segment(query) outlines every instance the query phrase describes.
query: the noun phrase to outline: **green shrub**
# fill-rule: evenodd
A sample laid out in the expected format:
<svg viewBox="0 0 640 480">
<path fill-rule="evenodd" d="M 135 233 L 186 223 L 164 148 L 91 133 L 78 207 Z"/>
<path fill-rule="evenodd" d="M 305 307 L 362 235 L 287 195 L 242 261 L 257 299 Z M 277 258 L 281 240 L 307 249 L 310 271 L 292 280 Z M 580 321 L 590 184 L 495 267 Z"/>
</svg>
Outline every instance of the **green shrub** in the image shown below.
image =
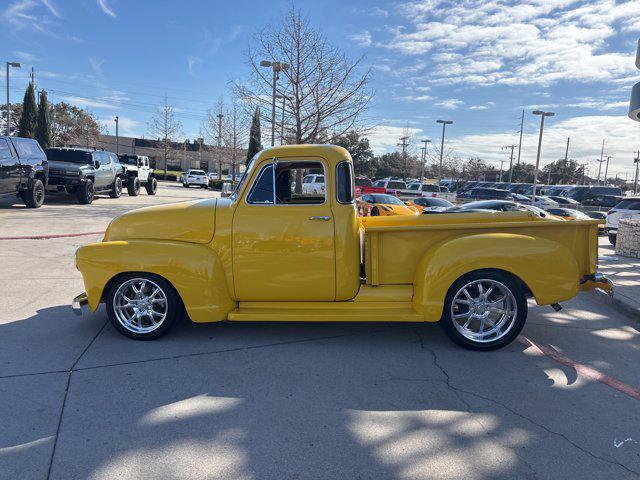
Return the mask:
<svg viewBox="0 0 640 480">
<path fill-rule="evenodd" d="M 225 181 L 223 180 L 217 180 L 210 179 L 209 182 L 209 188 L 211 188 L 215 190 L 222 190 L 222 186 Z"/>
</svg>

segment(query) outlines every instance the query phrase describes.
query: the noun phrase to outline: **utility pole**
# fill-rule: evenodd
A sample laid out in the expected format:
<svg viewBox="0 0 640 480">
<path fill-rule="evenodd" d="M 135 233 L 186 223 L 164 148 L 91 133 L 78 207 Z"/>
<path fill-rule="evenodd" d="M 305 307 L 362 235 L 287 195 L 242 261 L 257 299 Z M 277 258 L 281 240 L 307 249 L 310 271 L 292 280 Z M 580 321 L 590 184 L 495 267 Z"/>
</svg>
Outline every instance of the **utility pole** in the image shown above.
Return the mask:
<svg viewBox="0 0 640 480">
<path fill-rule="evenodd" d="M 587 167 L 588 163 L 585 163 L 581 164 L 581 170 L 582 178 L 581 185 L 584 185 L 585 183 L 585 167 Z"/>
<path fill-rule="evenodd" d="M 531 200 L 531 204 L 534 205 L 535 204 L 537 184 L 537 180 L 540 158 L 541 152 L 542 138 L 544 126 L 544 120 L 546 116 L 550 117 L 556 114 L 553 112 L 546 112 L 538 110 L 531 112 L 535 115 L 541 116 L 541 121 L 538 144 L 536 162 L 534 173 L 533 190 Z"/>
<path fill-rule="evenodd" d="M 119 151 L 119 117 L 117 116 L 115 116 L 115 127 L 116 147 L 116 155 L 118 155 Z"/>
<path fill-rule="evenodd" d="M 221 112 L 217 115 L 218 121 L 218 136 L 217 140 L 218 154 L 218 180 L 222 180 L 222 159 L 221 142 L 222 124 L 222 120 L 224 116 Z"/>
<path fill-rule="evenodd" d="M 634 160 L 635 166 L 635 171 L 634 184 L 633 191 L 635 196 L 637 193 L 638 179 L 640 163 L 640 150 L 635 152 L 634 151 L 635 156 Z"/>
<path fill-rule="evenodd" d="M 272 68 L 273 72 L 272 85 L 272 97 L 271 140 L 271 146 L 275 146 L 275 127 L 276 119 L 275 121 L 276 111 L 276 94 L 277 96 L 276 86 L 280 71 L 285 71 L 289 68 L 289 64 L 282 62 L 276 61 L 272 62 L 270 61 L 264 60 L 260 62 L 260 67 L 268 67 Z"/>
<path fill-rule="evenodd" d="M 504 160 L 502 157 L 500 161 L 501 162 L 500 167 L 499 177 L 498 182 L 501 183 L 502 183 L 503 168 Z"/>
<path fill-rule="evenodd" d="M 437 185 L 441 185 L 440 184 L 442 177 L 443 154 L 444 150 L 444 145 L 445 133 L 446 125 L 454 123 L 453 121 L 447 120 L 437 120 L 436 123 L 441 123 L 442 125 L 441 147 L 440 152 L 440 159 L 438 171 L 438 180 Z"/>
<path fill-rule="evenodd" d="M 523 108 L 522 112 L 520 129 L 519 140 L 518 148 L 517 163 L 518 167 L 520 165 L 521 149 L 523 132 L 524 117 L 525 111 Z"/>
<path fill-rule="evenodd" d="M 604 160 L 603 156 L 604 154 L 604 147 L 605 141 L 603 138 L 602 144 L 601 155 L 599 161 L 598 175 L 597 180 L 597 184 L 600 185 L 601 167 Z"/>
<path fill-rule="evenodd" d="M 605 155 L 606 161 L 605 173 L 604 180 L 604 184 L 606 187 L 607 183 L 607 180 L 608 170 L 610 158 L 612 158 L 612 156 L 608 155 L 606 157 Z"/>
<path fill-rule="evenodd" d="M 407 176 L 407 148 L 409 136 L 405 136 L 400 138 L 401 143 L 397 144 L 397 145 L 402 147 L 402 155 L 404 167 L 403 170 L 403 180 L 407 181 L 406 180 Z"/>
<path fill-rule="evenodd" d="M 509 174 L 509 178 L 508 182 L 510 183 L 512 182 L 513 172 L 513 162 L 514 150 L 516 146 L 517 145 L 508 145 L 501 148 L 506 149 L 510 149 L 510 153 Z M 501 163 L 502 165 L 502 160 Z"/>
<path fill-rule="evenodd" d="M 431 142 L 431 140 L 429 139 L 424 139 L 420 141 L 425 144 L 424 145 L 422 149 L 421 174 L 421 175 L 420 179 L 422 183 L 424 180 L 424 175 L 426 159 L 427 148 L 427 144 Z"/>
<path fill-rule="evenodd" d="M 284 145 L 284 133 L 285 127 L 284 129 L 285 117 L 285 100 L 292 100 L 292 97 L 286 96 L 288 95 L 283 95 L 277 94 L 276 97 L 278 99 L 282 99 L 281 123 L 280 126 L 280 145 Z"/>
<path fill-rule="evenodd" d="M 10 67 L 19 68 L 21 67 L 21 64 L 17 62 L 6 62 L 6 112 L 7 118 L 6 131 L 6 135 L 9 136 L 11 131 L 10 122 L 11 113 L 10 98 L 10 88 L 9 73 Z"/>
</svg>

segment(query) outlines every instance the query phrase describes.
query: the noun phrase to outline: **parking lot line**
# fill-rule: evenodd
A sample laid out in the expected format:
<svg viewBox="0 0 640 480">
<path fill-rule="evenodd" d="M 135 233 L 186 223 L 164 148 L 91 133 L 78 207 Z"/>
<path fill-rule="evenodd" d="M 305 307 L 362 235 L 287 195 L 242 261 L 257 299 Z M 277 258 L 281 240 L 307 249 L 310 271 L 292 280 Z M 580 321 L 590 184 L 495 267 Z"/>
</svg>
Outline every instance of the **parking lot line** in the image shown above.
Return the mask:
<svg viewBox="0 0 640 480">
<path fill-rule="evenodd" d="M 98 231 L 96 232 L 88 232 L 68 234 L 59 234 L 43 235 L 21 236 L 14 236 L 0 237 L 0 241 L 3 240 L 38 240 L 60 238 L 75 237 L 95 235 L 99 235 L 104 234 L 104 231 Z"/>
<path fill-rule="evenodd" d="M 594 368 L 579 363 L 563 355 L 553 348 L 535 343 L 530 339 L 522 335 L 518 337 L 518 342 L 532 348 L 537 354 L 545 356 L 555 361 L 573 369 L 578 373 L 590 379 L 604 384 L 636 400 L 640 400 L 640 390 L 629 385 L 617 379 L 607 375 Z"/>
</svg>

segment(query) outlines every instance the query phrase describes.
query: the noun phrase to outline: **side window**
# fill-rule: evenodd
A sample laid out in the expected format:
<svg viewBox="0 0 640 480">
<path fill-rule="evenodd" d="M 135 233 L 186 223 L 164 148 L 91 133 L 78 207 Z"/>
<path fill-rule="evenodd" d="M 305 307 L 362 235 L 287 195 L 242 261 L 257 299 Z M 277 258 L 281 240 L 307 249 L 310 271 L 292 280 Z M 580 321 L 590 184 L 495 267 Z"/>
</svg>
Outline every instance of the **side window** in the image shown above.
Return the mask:
<svg viewBox="0 0 640 480">
<path fill-rule="evenodd" d="M 6 140 L 4 139 L 0 139 L 0 160 L 8 159 L 12 158 L 12 154 L 9 146 Z"/>
<path fill-rule="evenodd" d="M 273 186 L 273 167 L 271 164 L 264 167 L 260 173 L 251 189 L 246 201 L 251 204 L 273 204 L 274 199 Z"/>
<path fill-rule="evenodd" d="M 276 204 L 298 205 L 321 204 L 325 202 L 326 186 L 324 180 L 324 168 L 321 162 L 303 161 L 281 161 L 276 164 L 275 178 L 276 198 Z M 315 183 L 303 184 L 302 180 L 306 175 L 317 175 Z"/>
<path fill-rule="evenodd" d="M 39 156 L 43 155 L 42 151 L 39 145 L 36 141 L 28 139 L 16 138 L 14 143 L 19 157 Z"/>
<path fill-rule="evenodd" d="M 339 163 L 336 168 L 337 200 L 341 203 L 352 203 L 354 198 L 353 177 L 352 164 L 345 161 Z"/>
<path fill-rule="evenodd" d="M 313 181 L 313 175 L 308 175 L 306 176 L 305 176 L 302 182 L 303 183 L 312 183 Z"/>
</svg>

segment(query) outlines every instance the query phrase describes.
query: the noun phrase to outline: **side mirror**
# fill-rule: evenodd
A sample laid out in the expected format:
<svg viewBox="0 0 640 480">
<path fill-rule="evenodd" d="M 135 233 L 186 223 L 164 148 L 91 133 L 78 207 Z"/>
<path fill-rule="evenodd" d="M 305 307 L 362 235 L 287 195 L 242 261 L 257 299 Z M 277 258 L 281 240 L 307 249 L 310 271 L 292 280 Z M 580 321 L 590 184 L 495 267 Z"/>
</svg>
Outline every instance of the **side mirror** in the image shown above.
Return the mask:
<svg viewBox="0 0 640 480">
<path fill-rule="evenodd" d="M 100 164 L 101 165 L 99 160 L 94 160 L 93 163 L 95 169 L 96 169 L 100 168 Z"/>
</svg>

